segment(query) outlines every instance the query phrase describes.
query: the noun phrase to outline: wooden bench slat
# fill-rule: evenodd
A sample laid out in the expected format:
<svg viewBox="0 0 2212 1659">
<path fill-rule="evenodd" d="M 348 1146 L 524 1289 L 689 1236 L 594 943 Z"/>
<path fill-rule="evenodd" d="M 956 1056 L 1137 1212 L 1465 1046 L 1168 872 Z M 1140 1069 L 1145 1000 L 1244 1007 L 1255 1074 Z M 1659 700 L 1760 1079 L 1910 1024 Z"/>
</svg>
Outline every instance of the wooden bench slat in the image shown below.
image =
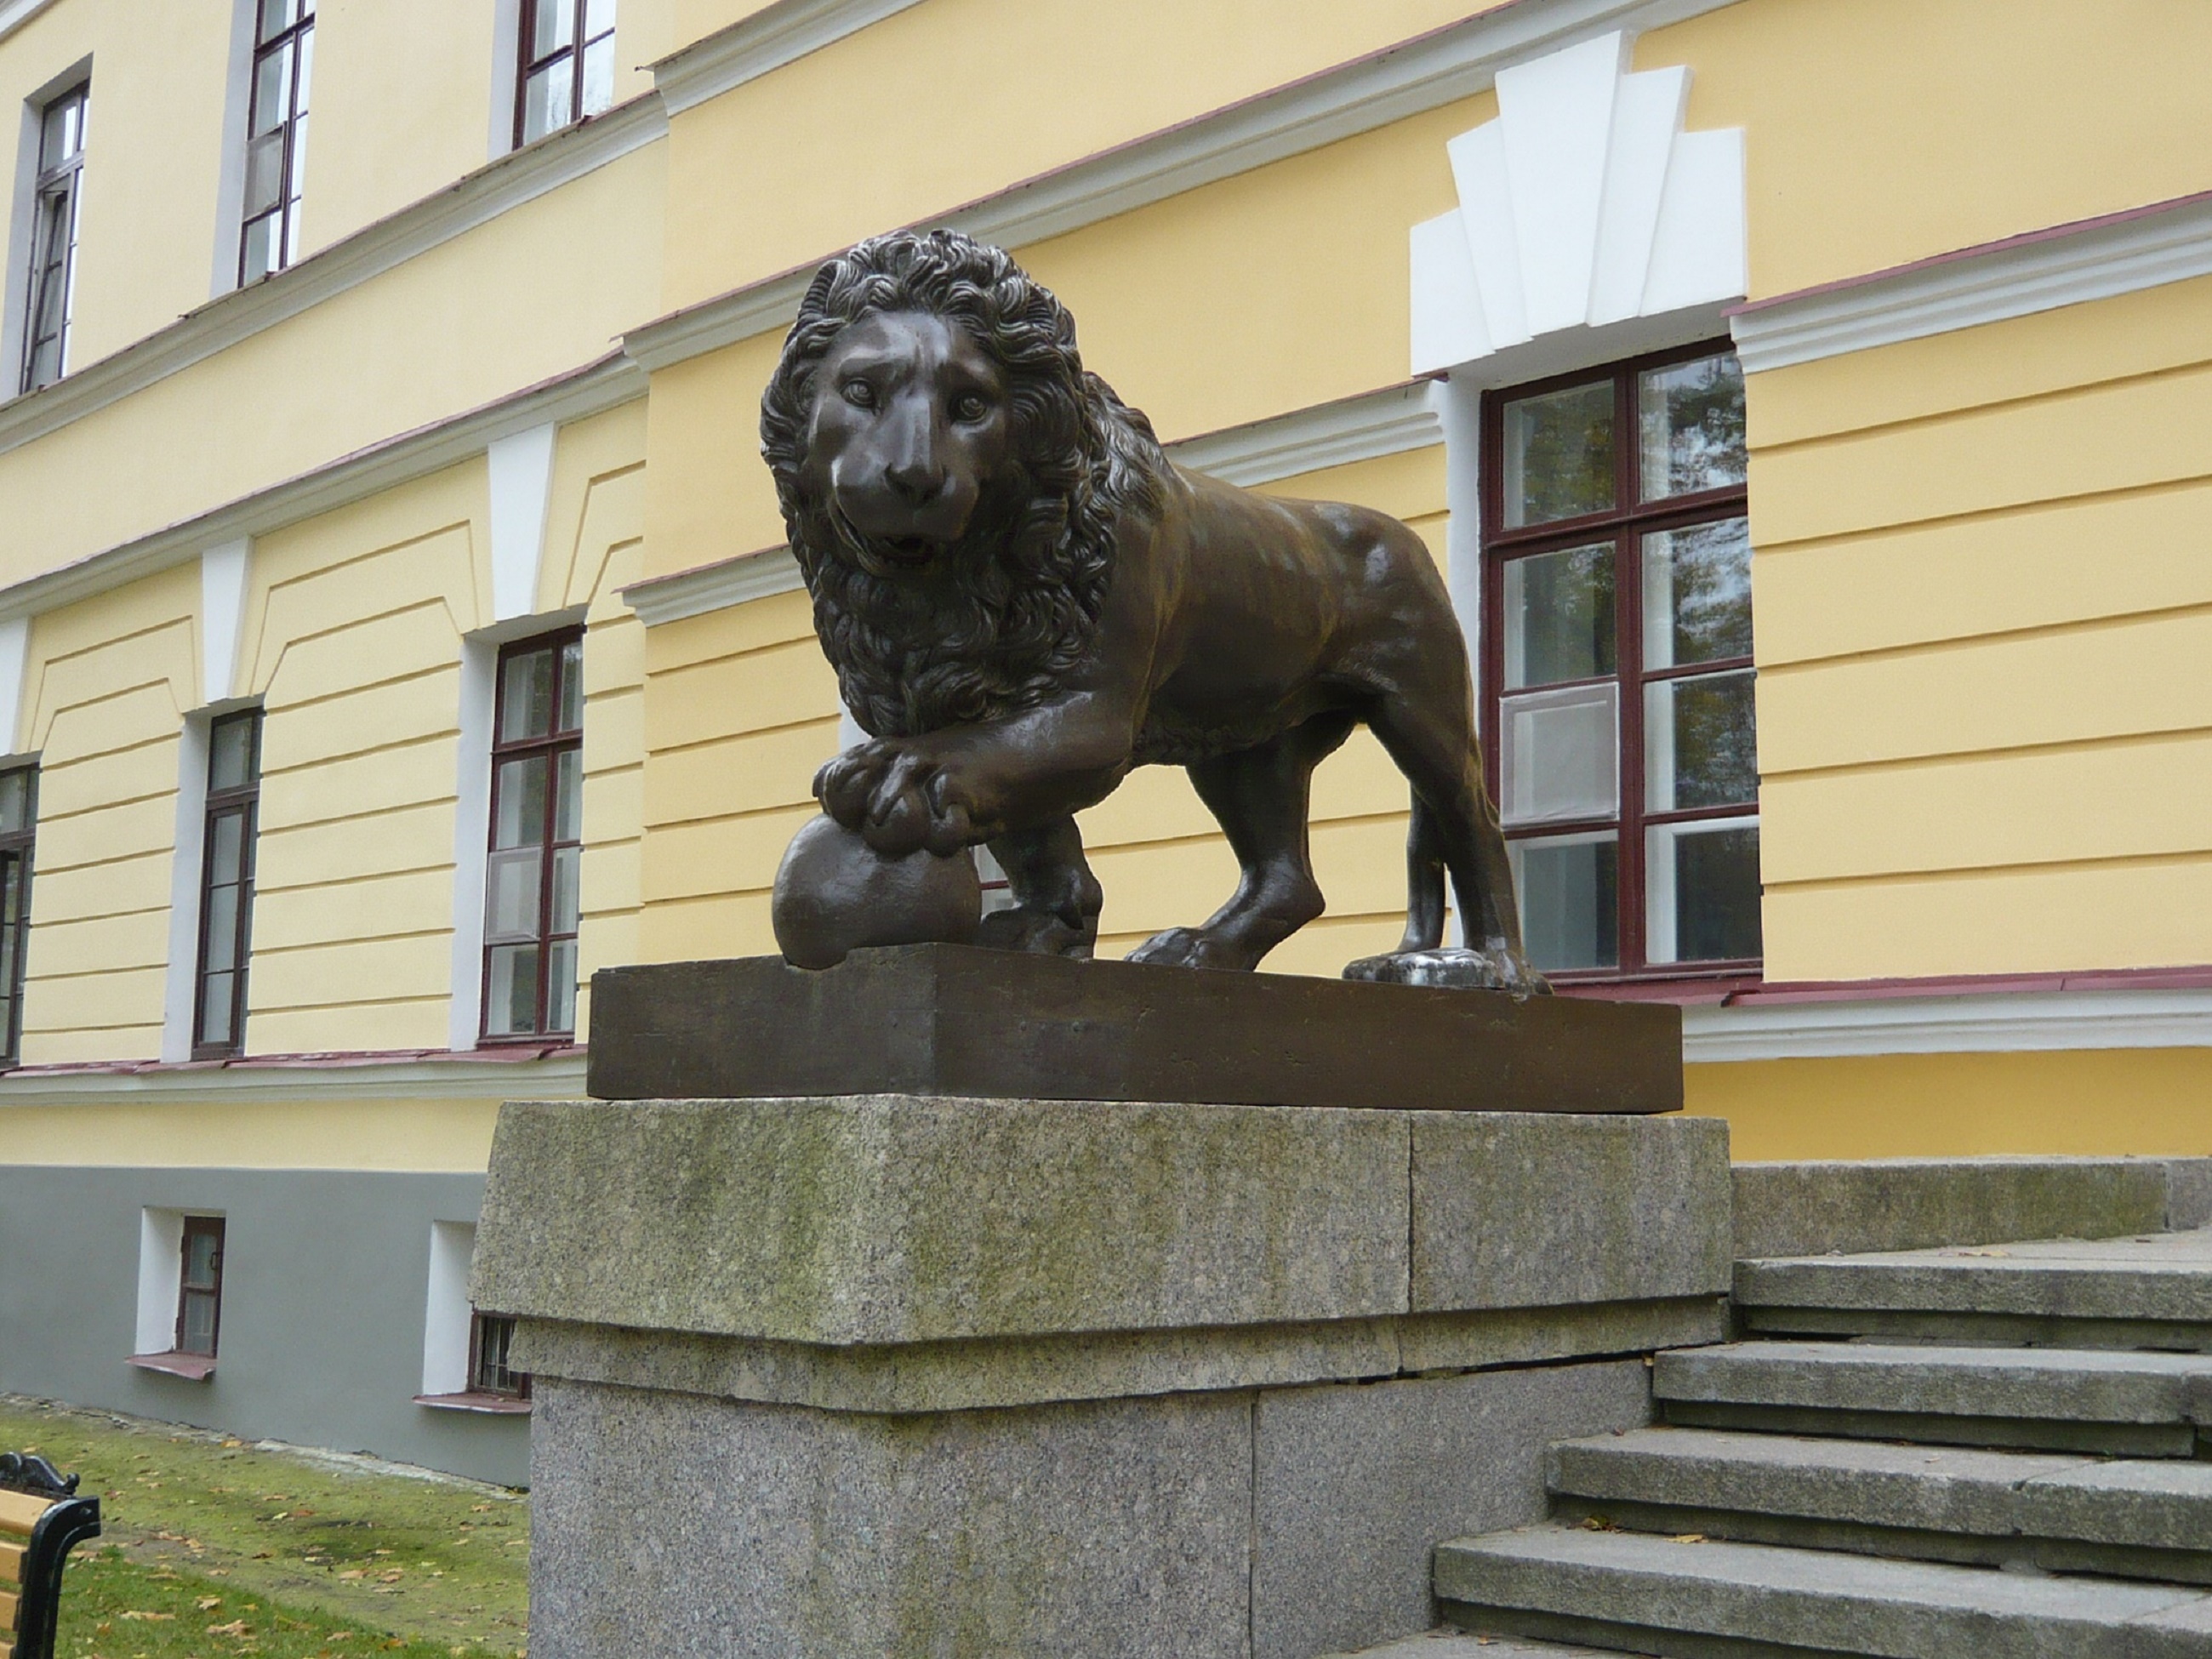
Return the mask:
<svg viewBox="0 0 2212 1659">
<path fill-rule="evenodd" d="M 0 1593 L 0 1631 L 12 1632 L 16 1628 L 19 1608 L 18 1598 L 11 1594 Z"/>
<path fill-rule="evenodd" d="M 26 1549 L 23 1546 L 0 1541 L 0 1583 L 15 1583 L 21 1582 L 21 1565 Z"/>
<path fill-rule="evenodd" d="M 27 1536 L 38 1521 L 52 1505 L 53 1500 L 16 1492 L 0 1490 L 0 1531 Z"/>
</svg>

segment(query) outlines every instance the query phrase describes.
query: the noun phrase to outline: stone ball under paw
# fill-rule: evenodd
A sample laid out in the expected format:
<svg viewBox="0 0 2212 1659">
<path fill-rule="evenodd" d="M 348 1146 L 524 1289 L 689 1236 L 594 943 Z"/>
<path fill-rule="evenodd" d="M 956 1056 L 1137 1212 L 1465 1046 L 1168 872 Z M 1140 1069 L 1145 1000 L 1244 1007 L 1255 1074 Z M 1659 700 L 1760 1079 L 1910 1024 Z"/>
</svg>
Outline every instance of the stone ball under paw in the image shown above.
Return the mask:
<svg viewBox="0 0 2212 1659">
<path fill-rule="evenodd" d="M 981 885 L 971 854 L 964 850 L 945 858 L 923 851 L 890 859 L 877 853 L 861 836 L 824 815 L 811 819 L 793 836 L 778 871 L 772 902 L 772 928 L 786 961 L 803 969 L 833 967 L 855 949 L 931 942 L 967 944 L 975 941 L 981 921 Z"/>
</svg>

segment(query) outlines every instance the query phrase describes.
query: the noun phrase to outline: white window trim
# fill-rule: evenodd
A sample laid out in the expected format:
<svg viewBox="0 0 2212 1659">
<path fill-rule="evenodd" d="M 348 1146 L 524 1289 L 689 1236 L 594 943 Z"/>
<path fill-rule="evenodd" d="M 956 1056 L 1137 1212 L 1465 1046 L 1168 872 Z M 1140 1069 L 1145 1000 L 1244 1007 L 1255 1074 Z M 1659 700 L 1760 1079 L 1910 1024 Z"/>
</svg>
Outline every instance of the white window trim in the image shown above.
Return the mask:
<svg viewBox="0 0 2212 1659">
<path fill-rule="evenodd" d="M 519 61 L 521 0 L 496 0 L 493 11 L 491 103 L 488 137 L 487 161 L 496 161 L 515 150 L 517 100 L 520 93 Z"/>
<path fill-rule="evenodd" d="M 473 1310 L 467 1290 L 477 1227 L 471 1222 L 434 1221 L 431 1224 L 425 1316 L 421 1395 L 427 1396 L 452 1395 L 469 1392 Z"/>
<path fill-rule="evenodd" d="M 45 110 L 58 98 L 90 82 L 94 59 L 87 55 L 31 93 L 21 105 L 6 241 L 7 268 L 0 297 L 6 308 L 0 315 L 0 366 L 4 366 L 5 380 L 0 382 L 0 403 L 16 397 L 22 375 L 37 198 L 38 161 Z M 63 369 L 68 366 L 65 342 Z"/>
<path fill-rule="evenodd" d="M 258 0 L 234 0 L 228 54 L 218 179 L 215 245 L 211 252 L 210 300 L 238 289 L 253 52 Z"/>
<path fill-rule="evenodd" d="M 191 1059 L 197 991 L 198 952 L 210 731 L 214 709 L 192 711 L 185 717 L 178 747 L 178 785 L 173 842 L 169 949 L 166 976 L 161 1060 L 172 1064 Z"/>
<path fill-rule="evenodd" d="M 139 1356 L 174 1352 L 181 1279 L 183 1231 L 186 1216 L 218 1216 L 224 1212 L 211 1209 L 185 1210 L 150 1207 L 142 1209 L 136 1338 L 132 1352 Z"/>
</svg>

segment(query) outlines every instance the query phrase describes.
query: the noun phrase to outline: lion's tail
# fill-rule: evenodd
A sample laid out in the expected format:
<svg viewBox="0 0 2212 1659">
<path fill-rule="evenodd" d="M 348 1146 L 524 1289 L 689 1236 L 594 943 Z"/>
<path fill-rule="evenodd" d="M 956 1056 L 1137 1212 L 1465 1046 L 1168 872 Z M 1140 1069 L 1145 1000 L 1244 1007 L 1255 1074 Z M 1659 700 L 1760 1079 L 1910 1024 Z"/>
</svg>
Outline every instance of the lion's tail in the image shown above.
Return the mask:
<svg viewBox="0 0 2212 1659">
<path fill-rule="evenodd" d="M 1413 794 L 1407 842 L 1407 923 L 1400 951 L 1433 950 L 1443 942 L 1446 908 L 1446 872 L 1442 832 L 1435 814 L 1417 789 Z"/>
</svg>

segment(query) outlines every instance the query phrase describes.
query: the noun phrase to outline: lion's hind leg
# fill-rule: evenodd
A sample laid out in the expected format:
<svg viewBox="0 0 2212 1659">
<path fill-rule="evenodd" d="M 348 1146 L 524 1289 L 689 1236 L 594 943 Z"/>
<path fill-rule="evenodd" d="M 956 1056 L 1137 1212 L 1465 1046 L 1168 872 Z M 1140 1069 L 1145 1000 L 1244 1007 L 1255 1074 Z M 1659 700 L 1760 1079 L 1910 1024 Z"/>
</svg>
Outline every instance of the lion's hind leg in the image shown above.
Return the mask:
<svg viewBox="0 0 2212 1659">
<path fill-rule="evenodd" d="M 1036 829 L 1005 835 L 988 843 L 994 857 L 1006 872 L 1016 907 L 985 915 L 977 942 L 988 947 L 1087 957 L 1095 945 L 1098 917 L 1103 908 L 1103 890 L 1085 859 L 1079 830 L 1070 816 Z"/>
<path fill-rule="evenodd" d="M 1307 819 L 1312 769 L 1345 741 L 1356 720 L 1351 714 L 1322 714 L 1265 744 L 1194 764 L 1187 769 L 1201 799 L 1218 820 L 1243 868 L 1236 893 L 1200 928 L 1174 928 L 1155 936 L 1131 954 L 1130 961 L 1232 969 L 1251 969 L 1279 943 L 1322 912 L 1325 901 L 1310 868 Z"/>
</svg>

